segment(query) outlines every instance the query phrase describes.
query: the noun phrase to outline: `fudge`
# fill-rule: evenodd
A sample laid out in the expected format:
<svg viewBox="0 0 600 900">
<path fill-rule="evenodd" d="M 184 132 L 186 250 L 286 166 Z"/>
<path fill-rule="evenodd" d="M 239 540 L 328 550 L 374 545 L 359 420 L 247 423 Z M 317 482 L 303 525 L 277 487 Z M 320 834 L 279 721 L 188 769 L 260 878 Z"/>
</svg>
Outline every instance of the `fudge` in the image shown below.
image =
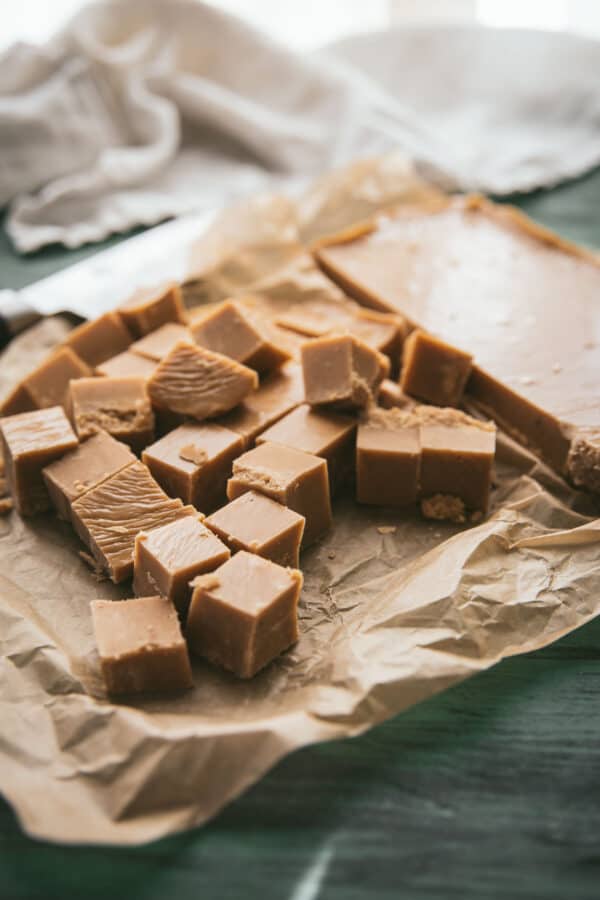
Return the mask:
<svg viewBox="0 0 600 900">
<path fill-rule="evenodd" d="M 472 356 L 420 329 L 415 329 L 405 341 L 400 381 L 400 387 L 404 393 L 427 403 L 443 407 L 459 405 L 472 367 Z"/>
<path fill-rule="evenodd" d="M 166 493 L 180 498 L 203 512 L 211 512 L 225 501 L 227 480 L 231 474 L 233 460 L 243 452 L 244 446 L 242 436 L 215 423 L 190 423 L 178 427 L 144 450 L 142 458 L 154 477 Z"/>
<path fill-rule="evenodd" d="M 339 303 L 329 300 L 306 300 L 287 309 L 275 317 L 274 321 L 278 326 L 306 337 L 319 337 L 335 332 L 345 332 L 354 320 L 357 309 L 355 305 L 350 302 Z"/>
<path fill-rule="evenodd" d="M 118 377 L 82 378 L 72 383 L 70 393 L 70 414 L 78 436 L 82 440 L 101 430 L 105 430 L 116 438 L 127 443 L 134 449 L 139 450 L 154 439 L 154 418 L 144 377 Z"/>
<path fill-rule="evenodd" d="M 257 444 L 268 442 L 288 446 L 324 458 L 327 462 L 331 489 L 334 493 L 352 473 L 354 461 L 356 422 L 353 418 L 322 409 L 312 409 L 308 404 L 302 404 L 257 437 Z"/>
<path fill-rule="evenodd" d="M 387 409 L 396 407 L 408 410 L 417 405 L 417 401 L 405 394 L 398 383 L 388 379 L 384 379 L 381 384 L 377 396 L 377 403 L 382 407 Z"/>
<path fill-rule="evenodd" d="M 231 671 L 241 678 L 250 678 L 298 640 L 297 608 L 303 579 L 300 571 L 280 566 L 255 554 L 241 550 L 213 573 L 196 578 L 186 628 L 186 637 L 192 651 Z"/>
<path fill-rule="evenodd" d="M 139 355 L 130 351 L 125 351 L 112 357 L 95 368 L 95 375 L 110 377 L 140 377 L 147 380 L 153 373 L 156 367 L 156 363 L 148 358 Z"/>
<path fill-rule="evenodd" d="M 359 425 L 356 444 L 356 501 L 363 504 L 400 507 L 416 503 L 419 492 L 419 481 L 421 458 L 419 420 L 409 412 L 398 409 L 385 410 L 374 407 Z"/>
<path fill-rule="evenodd" d="M 186 324 L 187 318 L 181 295 L 180 287 L 175 282 L 168 282 L 153 288 L 143 288 L 136 291 L 117 311 L 134 338 L 140 338 L 152 331 L 169 322 Z"/>
<path fill-rule="evenodd" d="M 63 347 L 54 352 L 41 363 L 36 369 L 23 379 L 22 386 L 31 401 L 34 408 L 46 408 L 56 406 L 66 406 L 71 380 L 85 377 L 91 374 L 89 367 L 68 347 Z"/>
<path fill-rule="evenodd" d="M 407 324 L 404 318 L 398 314 L 384 313 L 368 309 L 359 309 L 354 318 L 347 328 L 348 332 L 359 338 L 365 343 L 387 356 L 394 365 L 399 358 L 407 331 Z"/>
<path fill-rule="evenodd" d="M 191 326 L 192 335 L 196 343 L 205 348 L 230 357 L 247 366 L 263 373 L 278 367 L 291 357 L 290 355 L 274 338 L 265 322 L 261 322 L 238 304 L 232 301 L 225 301 L 207 312 L 205 316 L 195 321 Z"/>
<path fill-rule="evenodd" d="M 84 323 L 70 332 L 63 344 L 68 347 L 91 368 L 94 368 L 117 354 L 127 350 L 132 341 L 132 337 L 117 312 L 108 312 L 95 319 Z"/>
<path fill-rule="evenodd" d="M 306 548 L 325 533 L 331 525 L 332 518 L 327 464 L 325 460 L 310 454 L 282 445 L 264 443 L 238 457 L 233 464 L 233 473 L 227 484 L 227 496 L 232 501 L 248 490 L 255 490 L 283 504 L 303 516 L 306 520 L 302 546 Z"/>
<path fill-rule="evenodd" d="M 71 519 L 71 506 L 73 501 L 90 489 L 135 461 L 135 457 L 128 447 L 102 430 L 43 469 L 43 476 L 49 496 L 60 517 L 67 520 Z"/>
<path fill-rule="evenodd" d="M 190 330 L 184 325 L 172 322 L 168 322 L 132 344 L 130 350 L 134 353 L 151 360 L 158 362 L 168 354 L 179 341 L 192 341 Z"/>
<path fill-rule="evenodd" d="M 195 512 L 190 507 L 185 508 L 179 498 L 169 498 L 151 476 L 146 466 L 139 462 L 135 462 L 121 470 L 85 493 L 74 501 L 71 508 L 72 522 L 79 536 L 88 547 L 101 568 L 116 584 L 132 576 L 133 570 L 133 556 L 135 537 L 141 531 L 148 531 Z"/>
<path fill-rule="evenodd" d="M 296 567 L 299 565 L 299 553 L 305 526 L 305 520 L 303 516 L 262 494 L 252 490 L 243 494 L 205 519 L 205 524 L 221 538 L 233 552 L 244 550 L 255 553 L 280 565 Z"/>
<path fill-rule="evenodd" d="M 94 600 L 91 604 L 92 619 L 103 679 L 108 693 L 113 695 L 154 691 L 177 691 L 192 688 L 192 675 L 187 646 L 182 635 L 176 611 L 169 601 L 159 596 L 148 596 L 122 601 Z"/>
<path fill-rule="evenodd" d="M 381 382 L 389 374 L 390 366 L 388 358 L 352 335 L 329 335 L 309 341 L 302 345 L 301 353 L 306 401 L 312 405 L 332 404 L 344 408 L 354 408 L 365 407 L 371 401 Z"/>
<path fill-rule="evenodd" d="M 185 342 L 178 342 L 158 365 L 148 382 L 148 389 L 152 402 L 156 407 L 200 419 L 213 417 L 226 412 L 233 408 L 258 387 L 258 377 L 255 371 L 225 356 Z"/>
<path fill-rule="evenodd" d="M 12 388 L 12 390 L 5 396 L 0 404 L 0 417 L 13 415 L 34 410 L 36 407 L 31 397 L 26 390 L 22 382 L 20 382 Z"/>
<path fill-rule="evenodd" d="M 7 484 L 15 506 L 22 516 L 30 516 L 50 509 L 51 503 L 42 474 L 43 468 L 77 446 L 78 440 L 61 406 L 32 411 L 0 419 L 0 431 Z"/>
<path fill-rule="evenodd" d="M 135 537 L 133 586 L 135 595 L 142 597 L 153 591 L 168 599 L 182 616 L 186 615 L 191 595 L 190 581 L 198 575 L 213 571 L 230 557 L 230 551 L 214 532 L 203 525 L 203 516 L 197 513 L 188 515 L 148 532 L 141 532 Z"/>
</svg>

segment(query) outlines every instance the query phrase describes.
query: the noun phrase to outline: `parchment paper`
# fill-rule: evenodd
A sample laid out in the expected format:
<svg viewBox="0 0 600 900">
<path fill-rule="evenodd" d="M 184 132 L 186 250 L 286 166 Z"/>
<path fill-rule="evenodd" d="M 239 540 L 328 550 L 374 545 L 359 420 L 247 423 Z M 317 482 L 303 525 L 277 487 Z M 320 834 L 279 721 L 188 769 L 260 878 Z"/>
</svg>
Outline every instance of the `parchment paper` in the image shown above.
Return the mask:
<svg viewBox="0 0 600 900">
<path fill-rule="evenodd" d="M 507 656 L 539 648 L 594 617 L 600 609 L 600 524 L 590 498 L 575 492 L 514 443 L 501 438 L 491 516 L 481 524 L 470 528 L 424 521 L 415 514 L 357 507 L 349 496 L 334 503 L 335 525 L 330 535 L 301 559 L 306 581 L 300 608 L 300 643 L 247 684 L 199 661 L 194 661 L 195 689 L 176 697 L 152 697 L 116 704 L 103 697 L 89 612 L 91 598 L 127 596 L 130 589 L 94 581 L 70 527 L 51 516 L 24 521 L 14 514 L 0 523 L 0 786 L 28 833 L 61 842 L 139 843 L 203 823 L 289 752 L 312 742 L 354 735 Z M 340 295 L 313 266 L 301 243 L 331 228 L 343 226 L 385 206 L 428 191 L 403 160 L 367 161 L 323 180 L 295 204 L 282 198 L 260 198 L 223 217 L 194 250 L 188 297 L 198 302 L 252 287 L 266 305 L 278 307 Z M 64 325 L 53 319 L 14 345 L 0 362 L 0 377 L 10 379 L 31 367 L 34 347 L 59 339 Z"/>
</svg>

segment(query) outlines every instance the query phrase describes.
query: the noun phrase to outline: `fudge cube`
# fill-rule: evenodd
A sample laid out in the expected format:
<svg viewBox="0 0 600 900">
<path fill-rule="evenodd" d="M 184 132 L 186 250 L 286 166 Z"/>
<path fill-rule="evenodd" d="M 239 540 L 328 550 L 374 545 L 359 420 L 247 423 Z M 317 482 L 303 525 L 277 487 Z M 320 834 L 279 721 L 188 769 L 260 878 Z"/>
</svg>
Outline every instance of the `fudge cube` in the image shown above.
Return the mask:
<svg viewBox="0 0 600 900">
<path fill-rule="evenodd" d="M 257 437 L 257 444 L 268 442 L 280 444 L 322 457 L 327 461 L 330 486 L 333 493 L 352 476 L 354 462 L 356 422 L 353 418 L 322 409 L 314 409 L 304 403 L 289 413 Z"/>
<path fill-rule="evenodd" d="M 381 382 L 389 373 L 390 365 L 387 357 L 352 335 L 329 335 L 305 342 L 302 346 L 301 353 L 306 401 L 311 405 L 334 404 L 339 407 L 358 408 L 367 406 L 373 399 Z"/>
<path fill-rule="evenodd" d="M 32 372 L 21 382 L 35 408 L 41 409 L 60 405 L 66 408 L 71 380 L 85 377 L 91 374 L 88 366 L 68 347 L 63 347 L 50 355 Z"/>
<path fill-rule="evenodd" d="M 99 432 L 43 469 L 43 476 L 49 496 L 60 517 L 70 521 L 72 503 L 93 487 L 115 474 L 126 466 L 137 460 L 128 447 L 105 432 Z"/>
<path fill-rule="evenodd" d="M 233 474 L 227 485 L 227 496 L 232 501 L 248 490 L 255 490 L 287 506 L 305 518 L 305 529 L 302 544 L 304 549 L 324 534 L 331 527 L 332 517 L 327 464 L 323 459 L 286 446 L 264 443 L 238 457 L 233 464 Z"/>
<path fill-rule="evenodd" d="M 181 518 L 147 532 L 140 532 L 135 538 L 133 587 L 136 595 L 144 596 L 151 592 L 157 593 L 171 601 L 182 616 L 186 615 L 191 595 L 190 581 L 198 575 L 213 571 L 230 557 L 230 550 L 214 533 L 203 524 L 203 516 L 196 513 Z"/>
<path fill-rule="evenodd" d="M 22 516 L 29 516 L 46 511 L 52 506 L 42 474 L 44 467 L 77 446 L 77 438 L 62 408 L 58 406 L 24 413 L 0 419 L 0 431 L 7 484 L 15 506 Z"/>
<path fill-rule="evenodd" d="M 277 367 L 290 358 L 290 354 L 276 342 L 266 323 L 261 323 L 246 310 L 233 301 L 225 301 L 207 312 L 205 316 L 195 321 L 191 327 L 192 335 L 196 343 L 208 349 L 232 358 L 260 372 L 265 372 Z"/>
<path fill-rule="evenodd" d="M 187 318 L 179 286 L 174 282 L 167 282 L 153 288 L 139 288 L 117 311 L 134 338 L 139 338 L 169 322 L 186 324 Z"/>
<path fill-rule="evenodd" d="M 203 512 L 211 512 L 225 501 L 227 480 L 231 474 L 233 460 L 243 452 L 244 446 L 242 437 L 235 432 L 214 423 L 183 424 L 145 449 L 142 455 L 143 460 L 157 481 L 169 495 L 178 497 Z"/>
<path fill-rule="evenodd" d="M 356 448 L 356 497 L 358 503 L 382 506 L 405 506 L 417 502 L 420 467 L 420 446 L 419 423 L 415 417 L 398 409 L 375 409 L 359 424 Z"/>
<path fill-rule="evenodd" d="M 227 412 L 239 403 L 258 386 L 258 377 L 255 371 L 225 356 L 185 342 L 178 342 L 157 367 L 148 383 L 148 388 L 152 402 L 157 407 L 199 419 L 209 418 Z"/>
<path fill-rule="evenodd" d="M 91 604 L 92 619 L 103 678 L 107 692 L 112 695 L 147 692 L 178 691 L 192 687 L 192 675 L 187 646 L 182 634 L 177 614 L 171 602 L 160 596 L 148 596 L 122 601 L 94 600 Z"/>
<path fill-rule="evenodd" d="M 305 526 L 305 520 L 303 516 L 262 494 L 252 490 L 243 494 L 205 519 L 205 524 L 221 538 L 233 552 L 244 550 L 255 553 L 280 565 L 296 567 L 299 565 L 299 553 Z"/>
<path fill-rule="evenodd" d="M 151 360 L 158 362 L 168 354 L 179 341 L 192 341 L 191 333 L 186 326 L 173 322 L 169 322 L 133 343 L 130 349 L 134 353 Z"/>
<path fill-rule="evenodd" d="M 133 555 L 135 538 L 140 531 L 147 531 L 196 512 L 190 507 L 184 507 L 181 500 L 168 497 L 154 480 L 145 465 L 135 461 L 85 493 L 74 501 L 71 508 L 72 522 L 77 533 L 90 550 L 99 566 L 116 584 L 132 576 L 133 570 Z"/>
<path fill-rule="evenodd" d="M 113 312 L 108 312 L 96 319 L 85 322 L 70 332 L 63 345 L 69 348 L 90 367 L 94 368 L 117 354 L 127 350 L 132 340 L 130 333 L 117 313 Z"/>
<path fill-rule="evenodd" d="M 410 334 L 404 344 L 400 386 L 405 393 L 427 403 L 443 407 L 448 406 L 456 406 L 460 403 L 472 366 L 472 356 L 418 328 Z"/>
<path fill-rule="evenodd" d="M 192 651 L 233 672 L 240 678 L 250 678 L 298 640 L 297 607 L 302 585 L 302 575 L 298 570 L 282 567 L 255 554 L 240 551 L 213 573 L 196 578 L 186 628 L 186 636 Z"/>
<path fill-rule="evenodd" d="M 156 362 L 128 350 L 111 357 L 102 363 L 95 368 L 95 374 L 100 376 L 113 377 L 140 377 L 146 380 L 152 375 L 156 367 Z"/>
<path fill-rule="evenodd" d="M 82 378 L 72 383 L 70 393 L 70 414 L 79 438 L 83 440 L 102 429 L 127 444 L 138 451 L 154 438 L 154 417 L 146 388 L 146 379 L 139 377 L 120 377 Z"/>
</svg>

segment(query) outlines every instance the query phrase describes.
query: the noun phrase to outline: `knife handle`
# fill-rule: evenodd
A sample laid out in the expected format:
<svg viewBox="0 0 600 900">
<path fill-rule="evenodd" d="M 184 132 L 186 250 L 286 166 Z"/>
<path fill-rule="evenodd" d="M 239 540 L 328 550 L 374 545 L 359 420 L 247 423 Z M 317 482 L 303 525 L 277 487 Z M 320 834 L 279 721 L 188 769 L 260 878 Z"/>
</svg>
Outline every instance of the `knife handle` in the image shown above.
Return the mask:
<svg viewBox="0 0 600 900">
<path fill-rule="evenodd" d="M 15 336 L 40 319 L 40 315 L 35 310 L 19 297 L 17 292 L 9 290 L 0 290 L 0 350 L 5 348 Z"/>
</svg>

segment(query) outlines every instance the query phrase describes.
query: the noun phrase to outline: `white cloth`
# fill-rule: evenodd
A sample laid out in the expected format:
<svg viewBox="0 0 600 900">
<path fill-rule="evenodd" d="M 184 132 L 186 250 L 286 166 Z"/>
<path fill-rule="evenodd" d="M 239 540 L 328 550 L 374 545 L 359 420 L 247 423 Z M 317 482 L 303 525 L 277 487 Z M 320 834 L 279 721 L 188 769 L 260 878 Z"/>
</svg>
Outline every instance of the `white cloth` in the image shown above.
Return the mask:
<svg viewBox="0 0 600 900">
<path fill-rule="evenodd" d="M 357 157 L 401 148 L 446 185 L 498 193 L 527 190 L 582 173 L 600 162 L 600 44 L 565 35 L 456 28 L 398 30 L 352 39 L 312 55 L 298 56 L 218 9 L 191 0 L 114 0 L 87 7 L 43 49 L 17 44 L 0 59 L 0 204 L 10 203 L 7 228 L 17 249 L 28 252 L 53 241 L 76 246 L 140 224 L 153 224 L 169 216 L 216 206 L 265 186 L 289 185 Z"/>
</svg>

